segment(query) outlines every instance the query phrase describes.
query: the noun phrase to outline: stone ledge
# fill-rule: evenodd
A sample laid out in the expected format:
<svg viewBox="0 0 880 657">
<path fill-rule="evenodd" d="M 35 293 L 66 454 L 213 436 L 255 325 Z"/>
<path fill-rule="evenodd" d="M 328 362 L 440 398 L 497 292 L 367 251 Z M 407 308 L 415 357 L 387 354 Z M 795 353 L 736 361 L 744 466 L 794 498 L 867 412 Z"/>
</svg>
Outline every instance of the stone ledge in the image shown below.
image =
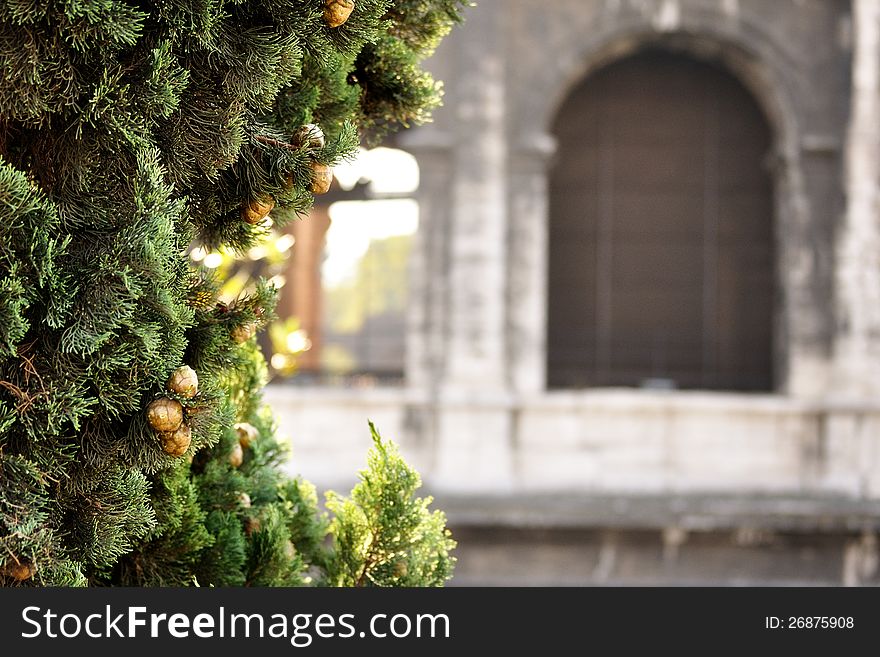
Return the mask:
<svg viewBox="0 0 880 657">
<path fill-rule="evenodd" d="M 744 528 L 799 532 L 843 532 L 880 530 L 880 501 L 828 496 L 734 496 L 713 494 L 701 495 L 639 495 L 577 494 L 551 495 L 547 494 L 498 496 L 492 495 L 461 495 L 437 494 L 434 506 L 445 510 L 451 527 L 507 527 L 539 529 L 588 529 L 592 528 L 657 529 L 672 527 L 695 531 L 709 531 Z"/>
<path fill-rule="evenodd" d="M 861 415 L 880 415 L 880 402 L 876 399 L 854 399 L 827 397 L 816 399 L 801 399 L 776 393 L 748 393 L 684 390 L 661 391 L 635 388 L 597 388 L 578 390 L 555 390 L 518 394 L 505 390 L 489 390 L 476 394 L 470 390 L 450 391 L 435 397 L 427 390 L 405 386 L 387 385 L 360 388 L 325 385 L 304 386 L 276 383 L 266 387 L 265 396 L 272 405 L 299 404 L 307 402 L 361 404 L 379 404 L 393 406 L 416 406 L 442 410 L 496 410 L 544 413 L 573 412 L 599 412 L 605 414 L 640 412 L 723 413 L 746 413 L 750 415 L 794 416 Z"/>
</svg>

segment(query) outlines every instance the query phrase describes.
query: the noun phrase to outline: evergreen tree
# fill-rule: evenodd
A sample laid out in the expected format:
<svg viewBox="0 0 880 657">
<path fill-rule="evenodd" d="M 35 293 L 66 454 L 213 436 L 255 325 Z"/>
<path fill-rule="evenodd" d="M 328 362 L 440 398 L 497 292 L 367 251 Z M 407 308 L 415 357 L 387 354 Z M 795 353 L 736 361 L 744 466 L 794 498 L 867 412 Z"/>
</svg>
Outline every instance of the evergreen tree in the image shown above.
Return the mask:
<svg viewBox="0 0 880 657">
<path fill-rule="evenodd" d="M 438 101 L 440 88 L 419 66 L 461 14 L 463 0 L 0 0 L 0 542 L 0 585 L 440 585 L 452 574 L 452 546 L 442 513 L 427 511 L 429 501 L 414 498 L 419 477 L 376 432 L 368 466 L 349 499 L 331 496 L 325 516 L 309 483 L 282 475 L 283 450 L 276 440 L 271 412 L 260 401 L 267 371 L 253 335 L 272 318 L 276 291 L 262 281 L 232 305 L 217 303 L 218 281 L 190 265 L 186 253 L 194 245 L 245 250 L 265 236 L 269 227 L 297 218 L 329 184 L 329 168 L 355 151 L 361 133 L 375 140 L 390 130 L 423 120 Z"/>
</svg>

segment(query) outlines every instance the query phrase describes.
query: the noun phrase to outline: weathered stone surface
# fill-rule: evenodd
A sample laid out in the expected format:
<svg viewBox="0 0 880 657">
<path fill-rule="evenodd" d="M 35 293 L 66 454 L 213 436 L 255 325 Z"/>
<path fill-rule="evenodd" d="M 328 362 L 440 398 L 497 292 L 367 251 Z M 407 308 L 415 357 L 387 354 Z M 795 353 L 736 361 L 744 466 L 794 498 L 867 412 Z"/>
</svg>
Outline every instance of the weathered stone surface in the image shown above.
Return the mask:
<svg viewBox="0 0 880 657">
<path fill-rule="evenodd" d="M 880 17 L 875 0 L 556 0 L 483 0 L 439 48 L 430 66 L 446 86 L 445 103 L 431 124 L 401 135 L 399 142 L 416 156 L 421 167 L 420 228 L 413 256 L 407 343 L 407 389 L 344 391 L 274 388 L 269 396 L 295 446 L 296 469 L 322 486 L 341 487 L 363 461 L 366 417 L 402 446 L 461 532 L 459 583 L 876 583 L 876 505 L 880 499 L 880 234 L 877 212 L 880 160 Z M 758 395 L 637 390 L 547 391 L 545 378 L 547 282 L 548 173 L 556 148 L 550 125 L 568 93 L 594 70 L 642 48 L 658 46 L 723 65 L 752 93 L 773 128 L 775 146 L 766 163 L 773 170 L 777 251 L 776 391 Z"/>
</svg>

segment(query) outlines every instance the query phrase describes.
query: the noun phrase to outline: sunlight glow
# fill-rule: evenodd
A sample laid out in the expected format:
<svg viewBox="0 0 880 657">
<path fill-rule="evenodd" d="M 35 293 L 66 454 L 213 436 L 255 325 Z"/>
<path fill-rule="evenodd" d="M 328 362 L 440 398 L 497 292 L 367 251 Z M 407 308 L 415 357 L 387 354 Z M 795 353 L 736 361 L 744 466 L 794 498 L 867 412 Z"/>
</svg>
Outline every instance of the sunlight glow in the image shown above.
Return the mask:
<svg viewBox="0 0 880 657">
<path fill-rule="evenodd" d="M 223 257 L 220 253 L 212 252 L 204 257 L 203 262 L 204 266 L 208 268 L 216 268 L 220 266 L 223 262 Z"/>
<path fill-rule="evenodd" d="M 414 192 L 419 186 L 419 170 L 415 158 L 410 154 L 398 149 L 380 147 L 370 150 L 360 149 L 356 158 L 352 161 L 343 163 L 334 167 L 334 174 L 343 189 L 350 190 L 360 181 L 369 182 L 372 193 L 379 194 L 406 194 Z"/>
<path fill-rule="evenodd" d="M 418 203 L 411 199 L 394 199 L 390 200 L 356 201 L 342 201 L 332 204 L 329 209 L 331 223 L 326 236 L 326 255 L 322 267 L 322 277 L 326 286 L 337 285 L 353 274 L 359 261 L 367 251 L 371 241 L 399 235 L 410 235 L 415 233 L 418 227 Z"/>
</svg>

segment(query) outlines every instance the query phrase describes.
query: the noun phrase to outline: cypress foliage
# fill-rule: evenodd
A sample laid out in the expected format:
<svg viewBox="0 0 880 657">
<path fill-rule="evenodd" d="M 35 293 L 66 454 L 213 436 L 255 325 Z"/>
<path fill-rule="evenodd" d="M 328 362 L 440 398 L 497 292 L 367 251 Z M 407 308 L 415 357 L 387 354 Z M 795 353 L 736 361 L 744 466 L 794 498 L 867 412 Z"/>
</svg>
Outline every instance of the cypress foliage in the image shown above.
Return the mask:
<svg viewBox="0 0 880 657">
<path fill-rule="evenodd" d="M 358 0 L 347 22 L 332 29 L 324 19 L 325 0 L 0 0 L 0 585 L 440 585 L 452 574 L 451 541 L 442 515 L 414 497 L 419 477 L 373 429 L 374 446 L 361 482 L 347 499 L 332 495 L 325 515 L 311 484 L 282 475 L 285 452 L 276 440 L 272 415 L 260 399 L 267 372 L 252 333 L 272 319 L 276 291 L 262 281 L 232 305 L 218 304 L 218 282 L 190 264 L 186 254 L 193 244 L 247 249 L 266 235 L 267 223 L 244 220 L 249 203 L 275 204 L 269 220 L 278 226 L 305 213 L 313 203 L 312 180 L 316 164 L 333 165 L 354 153 L 362 133 L 373 137 L 424 119 L 439 100 L 440 88 L 419 65 L 459 18 L 467 0 Z M 145 410 L 160 397 L 180 404 L 191 443 L 182 456 L 167 453 Z M 166 387 L 171 374 L 185 363 L 198 373 L 198 395 L 186 396 Z M 298 136 L 305 124 L 318 124 L 327 139 L 321 144 Z"/>
</svg>

